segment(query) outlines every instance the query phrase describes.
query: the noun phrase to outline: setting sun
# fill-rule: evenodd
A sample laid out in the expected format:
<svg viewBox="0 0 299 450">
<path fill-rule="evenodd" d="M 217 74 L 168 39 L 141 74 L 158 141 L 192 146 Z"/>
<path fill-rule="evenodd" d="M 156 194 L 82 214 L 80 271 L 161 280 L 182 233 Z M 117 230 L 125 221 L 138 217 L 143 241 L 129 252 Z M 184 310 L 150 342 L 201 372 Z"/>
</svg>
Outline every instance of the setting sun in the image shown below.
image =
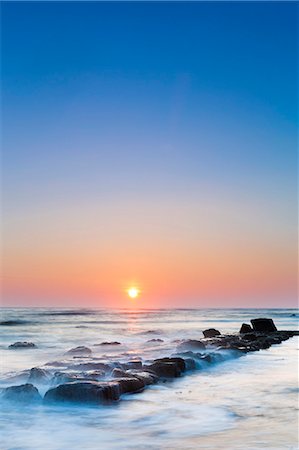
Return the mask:
<svg viewBox="0 0 299 450">
<path fill-rule="evenodd" d="M 138 297 L 140 291 L 136 287 L 133 287 L 129 288 L 127 292 L 129 297 L 133 299 Z"/>
</svg>

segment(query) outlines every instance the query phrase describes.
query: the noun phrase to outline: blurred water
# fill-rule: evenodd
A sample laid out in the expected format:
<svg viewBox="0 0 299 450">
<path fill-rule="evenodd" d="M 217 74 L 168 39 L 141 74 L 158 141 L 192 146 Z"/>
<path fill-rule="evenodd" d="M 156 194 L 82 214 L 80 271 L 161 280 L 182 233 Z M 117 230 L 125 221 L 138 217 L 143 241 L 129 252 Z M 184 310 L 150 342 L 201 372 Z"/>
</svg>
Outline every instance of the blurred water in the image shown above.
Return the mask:
<svg viewBox="0 0 299 450">
<path fill-rule="evenodd" d="M 33 405 L 22 408 L 2 404 L 0 412 L 0 423 L 3 428 L 2 450 L 6 450 L 157 449 L 294 449 L 298 448 L 297 428 L 298 414 L 297 337 L 276 346 L 238 358 L 231 359 L 199 371 L 195 371 L 173 381 L 152 386 L 140 394 L 123 397 L 122 401 L 114 405 L 102 407 L 76 407 Z M 0 378 L 3 386 L 20 383 L 7 382 L 6 378 L 27 369 L 62 359 L 66 350 L 83 344 L 91 349 L 94 357 L 104 361 L 124 361 L 136 356 L 144 360 L 171 354 L 175 348 L 174 340 L 185 338 L 201 339 L 203 329 L 214 327 L 225 333 L 233 333 L 239 330 L 241 323 L 256 317 L 272 317 L 279 329 L 296 329 L 298 320 L 297 311 L 290 309 L 276 309 L 266 310 L 248 309 L 124 310 L 113 310 L 11 309 L 2 308 L 0 321 L 23 321 L 14 325 L 0 325 L 1 332 L 0 355 L 1 367 Z M 22 350 L 9 350 L 8 345 L 16 341 L 33 341 L 39 348 Z M 109 348 L 95 345 L 105 341 L 119 341 L 121 345 Z M 163 339 L 163 343 L 147 342 L 156 338 Z"/>
</svg>

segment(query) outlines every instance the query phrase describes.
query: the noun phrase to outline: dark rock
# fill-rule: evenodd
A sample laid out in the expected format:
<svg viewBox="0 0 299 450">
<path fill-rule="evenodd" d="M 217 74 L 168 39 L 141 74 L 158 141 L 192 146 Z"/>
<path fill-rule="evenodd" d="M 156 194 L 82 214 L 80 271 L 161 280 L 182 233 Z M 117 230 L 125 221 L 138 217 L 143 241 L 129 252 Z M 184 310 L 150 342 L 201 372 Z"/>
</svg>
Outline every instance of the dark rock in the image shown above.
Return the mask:
<svg viewBox="0 0 299 450">
<path fill-rule="evenodd" d="M 157 338 L 156 339 L 154 338 L 149 340 L 146 342 L 151 343 L 160 343 L 164 342 L 163 339 Z"/>
<path fill-rule="evenodd" d="M 30 370 L 28 381 L 28 382 L 37 383 L 44 383 L 49 381 L 50 379 L 50 375 L 46 370 L 39 368 L 35 367 Z"/>
<path fill-rule="evenodd" d="M 55 401 L 64 402 L 79 402 L 97 404 L 105 403 L 118 400 L 120 396 L 120 387 L 118 382 L 109 381 L 111 382 L 79 381 L 81 382 L 73 382 L 62 384 L 47 391 L 43 399 L 47 402 Z"/>
<path fill-rule="evenodd" d="M 177 351 L 192 350 L 194 349 L 197 350 L 205 349 L 205 344 L 199 340 L 194 340 L 190 339 L 185 341 L 184 341 L 177 346 Z"/>
<path fill-rule="evenodd" d="M 116 341 L 112 341 L 114 342 L 103 342 L 99 344 L 94 344 L 97 346 L 110 346 L 121 345 L 121 343 Z"/>
<path fill-rule="evenodd" d="M 194 359 L 192 358 L 187 358 L 185 359 L 184 359 L 186 367 L 186 370 L 192 370 L 196 369 L 196 363 Z"/>
<path fill-rule="evenodd" d="M 9 345 L 8 349 L 21 349 L 36 348 L 36 345 L 34 343 L 30 342 L 23 341 L 25 342 L 16 342 L 13 344 Z"/>
<path fill-rule="evenodd" d="M 160 377 L 170 378 L 179 377 L 184 370 L 185 372 L 186 366 L 184 359 L 180 358 L 161 358 L 163 359 L 158 359 L 154 361 L 151 365 L 147 366 L 147 368 L 155 373 Z"/>
<path fill-rule="evenodd" d="M 127 362 L 124 366 L 129 369 L 141 369 L 142 367 L 142 362 L 143 361 L 135 359 L 137 360 L 132 360 Z"/>
<path fill-rule="evenodd" d="M 125 377 L 127 376 L 127 372 L 125 370 L 118 368 L 114 368 L 112 372 L 112 376 L 115 378 L 120 378 Z"/>
<path fill-rule="evenodd" d="M 256 334 L 252 333 L 248 333 L 243 335 L 243 340 L 248 341 L 256 341 L 258 338 Z"/>
<path fill-rule="evenodd" d="M 253 319 L 251 320 L 252 326 L 254 331 L 264 333 L 272 332 L 276 332 L 278 330 L 277 329 L 272 319 L 266 318 L 256 318 L 258 319 Z"/>
<path fill-rule="evenodd" d="M 87 363 L 83 363 L 75 364 L 68 366 L 69 369 L 81 371 L 84 370 L 100 370 L 104 372 L 107 372 L 111 370 L 111 366 L 105 363 L 99 362 L 85 362 Z"/>
<path fill-rule="evenodd" d="M 133 377 L 138 379 L 141 380 L 144 385 L 148 385 L 153 384 L 158 381 L 158 376 L 153 373 L 148 372 L 144 371 L 139 371 L 134 369 L 128 370 L 123 370 L 118 368 L 114 368 L 112 372 L 112 376 L 115 378 L 133 378 Z"/>
<path fill-rule="evenodd" d="M 240 329 L 239 333 L 242 334 L 247 333 L 251 333 L 253 330 L 251 326 L 249 324 L 243 323 Z"/>
<path fill-rule="evenodd" d="M 135 370 L 133 369 L 134 370 L 129 370 L 126 372 L 126 376 L 133 376 L 143 381 L 145 385 L 150 385 L 156 383 L 158 380 L 158 376 L 152 372 L 142 371 Z"/>
<path fill-rule="evenodd" d="M 145 383 L 141 378 L 131 377 L 123 377 L 121 378 L 117 378 L 117 383 L 119 384 L 120 388 L 120 392 L 121 394 L 130 393 L 135 393 L 140 392 L 144 389 L 145 385 Z"/>
<path fill-rule="evenodd" d="M 89 373 L 80 373 L 76 374 L 72 373 L 56 372 L 53 377 L 51 381 L 51 385 L 56 385 L 63 384 L 76 381 L 97 381 L 101 377 L 97 374 Z M 101 372 L 101 376 L 105 375 L 103 374 L 105 373 Z"/>
<path fill-rule="evenodd" d="M 3 389 L 1 396 L 2 399 L 16 402 L 20 402 L 25 403 L 32 402 L 41 401 L 41 397 L 39 393 L 37 388 L 31 384 L 26 384 L 15 386 L 11 386 Z"/>
<path fill-rule="evenodd" d="M 222 335 L 221 334 L 219 331 L 213 328 L 205 330 L 203 332 L 204 337 L 207 338 L 212 338 L 218 336 Z"/>
<path fill-rule="evenodd" d="M 79 346 L 75 348 L 73 348 L 71 349 L 66 352 L 66 354 L 77 355 L 84 355 L 88 356 L 91 355 L 92 351 L 87 347 L 83 346 Z"/>
</svg>

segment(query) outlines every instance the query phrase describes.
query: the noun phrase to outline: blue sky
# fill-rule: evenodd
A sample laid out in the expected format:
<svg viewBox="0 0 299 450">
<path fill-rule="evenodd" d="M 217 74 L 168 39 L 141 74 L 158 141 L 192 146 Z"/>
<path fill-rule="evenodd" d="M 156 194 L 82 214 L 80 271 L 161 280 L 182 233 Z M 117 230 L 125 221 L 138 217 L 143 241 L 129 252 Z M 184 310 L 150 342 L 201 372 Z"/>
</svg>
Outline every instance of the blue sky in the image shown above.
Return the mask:
<svg viewBox="0 0 299 450">
<path fill-rule="evenodd" d="M 136 3 L 8 2 L 2 4 L 2 35 L 3 187 L 4 211 L 8 226 L 8 241 L 18 241 L 19 228 L 23 228 L 22 220 L 32 214 L 42 216 L 51 208 L 51 220 L 59 226 L 61 208 L 115 204 L 125 209 L 136 202 L 132 220 L 140 220 L 140 205 L 158 205 L 176 202 L 178 213 L 185 203 L 211 204 L 237 212 L 248 206 L 252 214 L 262 218 L 255 226 L 263 232 L 270 223 L 282 222 L 276 240 L 290 248 L 296 237 L 297 146 L 298 4 L 283 2 L 260 2 Z M 34 221 L 27 232 L 34 235 L 37 225 Z M 161 225 L 165 218 L 159 208 Z M 113 220 L 121 221 L 120 212 Z M 87 213 L 87 227 L 91 216 Z M 187 238 L 186 246 L 193 245 Z"/>
</svg>

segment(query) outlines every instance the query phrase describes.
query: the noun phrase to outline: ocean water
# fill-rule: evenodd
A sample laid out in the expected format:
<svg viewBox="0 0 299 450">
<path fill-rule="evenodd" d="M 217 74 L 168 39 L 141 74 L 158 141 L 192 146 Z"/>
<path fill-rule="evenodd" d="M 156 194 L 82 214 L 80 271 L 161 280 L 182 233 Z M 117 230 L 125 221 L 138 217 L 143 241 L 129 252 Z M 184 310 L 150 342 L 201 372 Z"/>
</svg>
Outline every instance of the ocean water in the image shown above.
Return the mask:
<svg viewBox="0 0 299 450">
<path fill-rule="evenodd" d="M 35 404 L 21 405 L 10 403 L 2 403 L 0 408 L 1 450 L 47 450 L 174 449 L 252 450 L 257 449 L 298 449 L 298 336 L 268 349 L 240 356 L 236 352 L 220 351 L 215 364 L 203 365 L 179 378 L 151 386 L 141 393 L 123 396 L 120 402 L 111 405 L 95 407 L 83 405 Z M 213 327 L 224 333 L 237 333 L 242 323 L 257 317 L 272 317 L 279 330 L 297 330 L 298 316 L 297 311 L 292 309 L 205 309 L 111 310 L 30 308 L 24 309 L 2 308 L 0 322 L 1 337 L 0 348 L 0 387 L 22 384 L 28 380 L 28 370 L 34 367 L 41 367 L 53 372 L 59 370 L 75 373 L 77 363 L 90 361 L 111 363 L 124 362 L 137 358 L 145 361 L 175 353 L 178 339 L 202 339 L 202 330 Z M 80 345 L 88 346 L 92 351 L 92 358 L 73 358 L 73 367 L 66 359 L 65 351 Z M 12 350 L 7 347 L 17 341 L 32 341 L 38 348 Z M 48 383 L 35 384 L 42 396 L 51 385 Z M 97 345 L 106 341 L 118 341 L 121 345 L 109 346 Z M 163 342 L 151 341 L 160 338 Z"/>
</svg>

